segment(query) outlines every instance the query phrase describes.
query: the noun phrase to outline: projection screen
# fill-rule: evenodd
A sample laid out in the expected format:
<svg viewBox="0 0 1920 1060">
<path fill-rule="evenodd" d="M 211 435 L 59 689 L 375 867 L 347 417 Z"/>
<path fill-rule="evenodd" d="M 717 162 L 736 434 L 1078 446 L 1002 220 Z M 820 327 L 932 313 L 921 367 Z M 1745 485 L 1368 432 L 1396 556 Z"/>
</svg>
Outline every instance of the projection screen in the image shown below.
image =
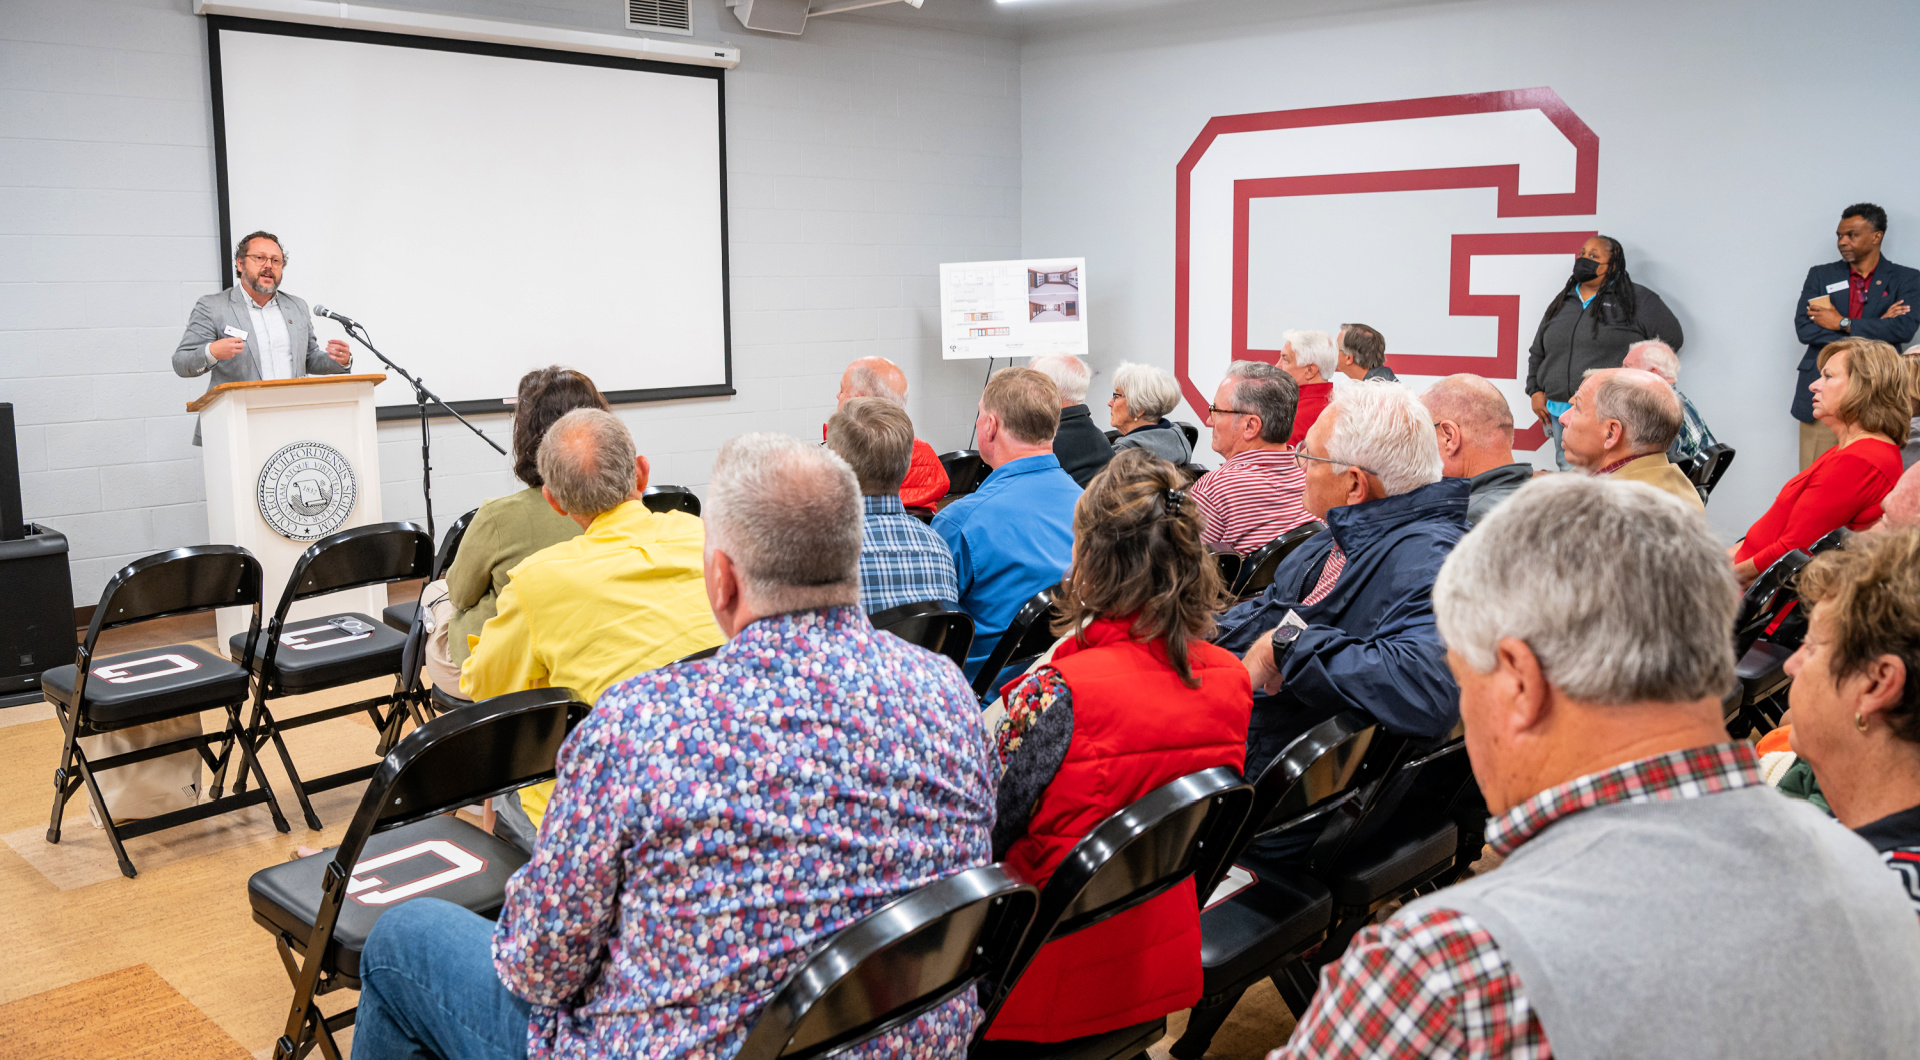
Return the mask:
<svg viewBox="0 0 1920 1060">
<path fill-rule="evenodd" d="M 721 70 L 605 56 L 214 16 L 208 19 L 223 275 L 231 286 L 233 239 L 258 229 L 279 235 L 287 255 L 285 290 L 361 321 L 377 346 L 463 413 L 505 411 L 523 372 L 552 363 L 584 370 L 614 402 L 731 394 L 726 238 L 723 81 Z M 383 419 L 412 414 L 413 391 L 395 375 L 375 395 Z M 356 344 L 354 371 L 383 371 L 379 361 Z M 315 320 L 320 340 L 345 337 L 338 323 Z"/>
</svg>

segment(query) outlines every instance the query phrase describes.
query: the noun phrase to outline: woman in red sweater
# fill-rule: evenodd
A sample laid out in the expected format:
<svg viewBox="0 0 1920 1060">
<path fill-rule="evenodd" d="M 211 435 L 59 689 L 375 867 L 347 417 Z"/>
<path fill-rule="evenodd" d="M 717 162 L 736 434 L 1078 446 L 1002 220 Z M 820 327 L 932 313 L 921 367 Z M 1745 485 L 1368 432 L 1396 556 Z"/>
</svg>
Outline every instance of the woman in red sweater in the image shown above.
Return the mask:
<svg viewBox="0 0 1920 1060">
<path fill-rule="evenodd" d="M 994 855 L 1041 886 L 1072 848 L 1106 818 L 1153 790 L 1184 775 L 1219 766 L 1242 769 L 1253 694 L 1248 670 L 1234 655 L 1207 642 L 1224 595 L 1217 569 L 1201 544 L 1202 520 L 1179 469 L 1140 448 L 1122 450 L 1090 483 L 1075 510 L 1073 563 L 1057 600 L 1059 641 L 1044 664 L 1010 689 L 992 738 L 1004 767 L 993 834 Z M 1021 977 L 985 1037 L 1005 1041 L 1056 1042 L 1144 1023 L 1195 1004 L 1202 988 L 1198 904 L 1191 881 L 1076 934 L 1047 943 Z"/>
<path fill-rule="evenodd" d="M 1836 528 L 1866 529 L 1881 517 L 1880 502 L 1902 475 L 1901 449 L 1909 434 L 1911 400 L 1909 376 L 1895 348 L 1884 342 L 1850 337 L 1826 346 L 1819 355 L 1820 375 L 1811 385 L 1814 416 L 1833 430 L 1839 442 L 1786 484 L 1769 510 L 1753 524 L 1745 538 L 1729 550 L 1739 582 L 1743 587 L 1787 552 L 1805 548 Z"/>
</svg>

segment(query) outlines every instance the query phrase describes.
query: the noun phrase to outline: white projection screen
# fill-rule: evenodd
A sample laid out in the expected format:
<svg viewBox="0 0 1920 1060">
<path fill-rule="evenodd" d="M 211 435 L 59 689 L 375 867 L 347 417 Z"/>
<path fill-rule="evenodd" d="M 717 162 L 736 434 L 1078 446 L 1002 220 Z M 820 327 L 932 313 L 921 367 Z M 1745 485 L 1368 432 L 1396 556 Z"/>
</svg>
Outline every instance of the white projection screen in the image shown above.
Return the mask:
<svg viewBox="0 0 1920 1060">
<path fill-rule="evenodd" d="M 728 311 L 722 71 L 596 55 L 215 16 L 208 21 L 224 276 L 231 285 L 233 240 L 252 230 L 272 231 L 285 243 L 285 290 L 359 320 L 376 346 L 462 413 L 506 411 L 522 373 L 556 363 L 588 373 L 610 400 L 625 402 L 732 394 Z M 414 414 L 412 389 L 392 374 L 375 394 L 382 420 Z M 354 371 L 384 371 L 372 354 L 355 344 Z M 320 339 L 346 337 L 333 320 L 315 320 Z"/>
</svg>

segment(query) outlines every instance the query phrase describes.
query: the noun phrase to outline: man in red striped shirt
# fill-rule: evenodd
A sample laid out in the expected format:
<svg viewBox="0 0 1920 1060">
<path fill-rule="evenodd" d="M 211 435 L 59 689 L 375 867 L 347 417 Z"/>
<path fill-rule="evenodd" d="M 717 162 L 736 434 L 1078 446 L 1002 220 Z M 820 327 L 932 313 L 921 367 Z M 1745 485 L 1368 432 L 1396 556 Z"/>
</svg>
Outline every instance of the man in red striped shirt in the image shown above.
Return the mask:
<svg viewBox="0 0 1920 1060">
<path fill-rule="evenodd" d="M 1246 555 L 1312 518 L 1302 505 L 1306 478 L 1292 457 L 1292 447 L 1288 444 L 1298 400 L 1298 386 L 1285 371 L 1257 361 L 1235 361 L 1220 384 L 1209 412 L 1212 449 L 1226 459 L 1224 465 L 1202 477 L 1190 491 L 1203 516 L 1203 541 L 1210 550 Z"/>
</svg>

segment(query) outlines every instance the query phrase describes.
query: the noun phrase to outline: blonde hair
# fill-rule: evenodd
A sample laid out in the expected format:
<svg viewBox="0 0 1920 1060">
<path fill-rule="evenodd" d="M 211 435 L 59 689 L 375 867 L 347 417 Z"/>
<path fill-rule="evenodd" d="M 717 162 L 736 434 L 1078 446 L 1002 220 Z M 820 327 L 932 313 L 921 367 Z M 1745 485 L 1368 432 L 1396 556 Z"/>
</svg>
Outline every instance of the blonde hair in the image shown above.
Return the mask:
<svg viewBox="0 0 1920 1060">
<path fill-rule="evenodd" d="M 1914 383 L 1908 367 L 1892 345 L 1884 342 L 1851 336 L 1827 345 L 1818 356 L 1817 363 L 1822 369 L 1838 353 L 1847 353 L 1847 392 L 1833 412 L 1838 418 L 1865 431 L 1885 435 L 1897 446 L 1907 441 L 1912 418 Z"/>
<path fill-rule="evenodd" d="M 1798 591 L 1803 601 L 1829 621 L 1833 657 L 1829 671 L 1836 685 L 1840 680 L 1862 673 L 1878 657 L 1892 654 L 1904 661 L 1906 677 L 1900 705 L 1887 711 L 1886 718 L 1894 734 L 1907 742 L 1920 743 L 1920 528 L 1886 529 L 1857 535 L 1844 546 L 1818 555 L 1798 576 Z"/>
<path fill-rule="evenodd" d="M 1025 367 L 1009 367 L 996 372 L 989 381 L 981 398 L 981 407 L 999 417 L 1002 426 L 1013 439 L 1029 446 L 1051 442 L 1057 432 L 1060 415 L 1057 386 L 1047 374 Z"/>
</svg>

